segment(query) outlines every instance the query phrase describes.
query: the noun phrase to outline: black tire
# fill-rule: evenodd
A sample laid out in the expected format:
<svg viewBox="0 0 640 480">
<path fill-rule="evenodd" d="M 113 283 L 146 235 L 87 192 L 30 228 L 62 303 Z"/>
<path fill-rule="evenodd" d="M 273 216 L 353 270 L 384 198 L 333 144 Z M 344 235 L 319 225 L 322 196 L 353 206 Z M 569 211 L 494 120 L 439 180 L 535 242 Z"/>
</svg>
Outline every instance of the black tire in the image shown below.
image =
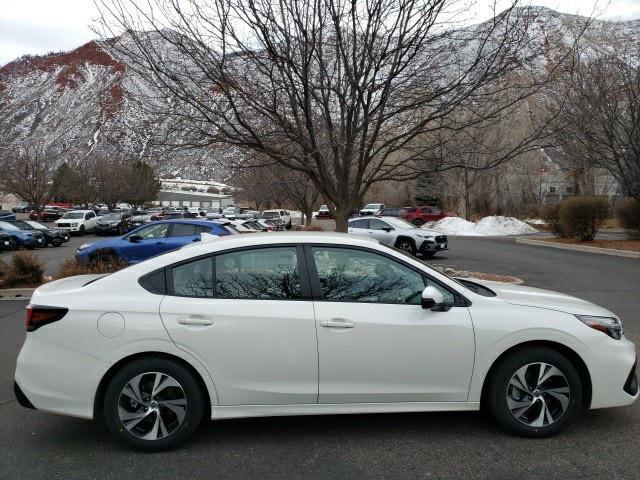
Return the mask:
<svg viewBox="0 0 640 480">
<path fill-rule="evenodd" d="M 506 358 L 498 365 L 490 379 L 485 400 L 489 409 L 497 422 L 514 435 L 536 438 L 551 436 L 561 432 L 573 419 L 582 407 L 583 390 L 579 374 L 574 365 L 562 354 L 552 349 L 543 347 L 528 347 L 517 351 Z M 549 377 L 541 383 L 546 387 L 541 388 L 536 384 L 540 370 L 537 364 L 546 364 L 556 368 L 564 377 L 557 375 Z M 510 384 L 517 371 L 524 369 L 529 394 L 524 389 L 516 387 L 517 379 Z M 546 393 L 552 387 L 556 393 L 568 387 L 568 395 L 562 394 L 564 398 L 560 401 L 559 396 Z M 514 394 L 522 399 L 514 399 Z M 542 416 L 542 425 L 538 424 Z M 509 408 L 509 401 L 514 412 Z"/>
<path fill-rule="evenodd" d="M 81 225 L 79 230 L 79 234 L 80 236 L 84 236 L 85 232 L 85 226 L 83 225 Z"/>
<path fill-rule="evenodd" d="M 435 251 L 431 252 L 424 252 L 423 254 L 424 258 L 429 259 L 434 257 L 436 253 Z"/>
<path fill-rule="evenodd" d="M 412 221 L 412 222 L 415 226 L 420 227 L 425 223 L 420 219 L 417 218 Z"/>
<path fill-rule="evenodd" d="M 416 247 L 414 242 L 410 239 L 402 238 L 403 239 L 399 239 L 396 243 L 396 248 L 403 250 L 408 253 L 412 254 L 410 255 L 415 255 L 416 251 Z"/>
<path fill-rule="evenodd" d="M 190 371 L 179 363 L 160 357 L 150 357 L 132 361 L 118 371 L 107 387 L 104 399 L 104 420 L 111 433 L 132 448 L 148 451 L 160 451 L 176 448 L 186 441 L 197 428 L 204 414 L 206 403 L 197 380 Z M 126 427 L 120 416 L 120 411 L 128 413 L 130 409 L 142 413 L 153 407 L 144 407 L 123 394 L 123 390 L 131 380 L 143 374 L 139 392 L 152 389 L 156 372 L 168 376 L 177 382 L 181 390 L 171 386 L 163 390 L 160 394 L 172 389 L 179 392 L 178 397 L 186 400 L 184 415 L 180 423 L 178 415 L 172 414 L 173 409 L 167 409 L 159 399 L 157 409 L 148 414 L 138 423 L 133 426 L 129 423 Z M 174 421 L 161 423 L 169 434 L 162 437 L 162 429 L 154 426 L 158 421 L 158 417 Z M 148 427 L 152 437 L 154 434 L 153 429 L 161 433 L 157 439 L 145 439 L 141 438 Z"/>
</svg>

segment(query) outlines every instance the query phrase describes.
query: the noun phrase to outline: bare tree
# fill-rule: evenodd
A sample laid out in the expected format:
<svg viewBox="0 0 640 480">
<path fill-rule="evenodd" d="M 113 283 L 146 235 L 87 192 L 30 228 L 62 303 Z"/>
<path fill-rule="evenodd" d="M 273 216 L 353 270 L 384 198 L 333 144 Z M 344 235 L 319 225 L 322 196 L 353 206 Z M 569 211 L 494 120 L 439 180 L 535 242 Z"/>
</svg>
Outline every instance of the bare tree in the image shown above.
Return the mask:
<svg viewBox="0 0 640 480">
<path fill-rule="evenodd" d="M 338 230 L 346 231 L 349 214 L 357 208 L 372 185 L 381 182 L 416 178 L 423 172 L 439 166 L 438 141 L 451 132 L 497 118 L 540 89 L 555 70 L 555 64 L 541 69 L 533 66 L 546 50 L 545 39 L 528 33 L 532 27 L 544 29 L 536 9 L 519 8 L 517 0 L 494 19 L 472 28 L 450 28 L 465 5 L 457 0 L 188 0 L 99 0 L 105 36 L 124 30 L 126 39 L 112 43 L 113 51 L 162 90 L 169 101 L 147 101 L 154 108 L 165 108 L 186 147 L 211 147 L 224 143 L 237 153 L 226 158 L 242 160 L 245 153 L 256 153 L 308 177 L 333 208 Z M 541 127 L 500 155 L 495 163 L 511 158 L 549 132 Z M 462 106 L 474 115 L 452 115 Z M 473 108 L 480 101 L 484 108 Z"/>
<path fill-rule="evenodd" d="M 556 106 L 561 107 L 564 126 L 558 133 L 559 159 L 569 166 L 582 179 L 594 167 L 604 168 L 619 182 L 625 194 L 640 200 L 640 48 L 637 43 L 624 41 L 619 38 L 607 38 L 604 51 L 595 49 L 590 44 L 583 50 L 576 52 L 576 67 L 555 98 Z"/>
<path fill-rule="evenodd" d="M 59 160 L 58 155 L 51 152 L 41 145 L 33 143 L 18 148 L 0 149 L 0 156 L 2 160 L 2 171 L 0 175 L 0 190 L 17 196 L 21 199 L 34 205 L 38 208 L 42 207 L 51 197 L 51 182 L 55 167 Z"/>
</svg>

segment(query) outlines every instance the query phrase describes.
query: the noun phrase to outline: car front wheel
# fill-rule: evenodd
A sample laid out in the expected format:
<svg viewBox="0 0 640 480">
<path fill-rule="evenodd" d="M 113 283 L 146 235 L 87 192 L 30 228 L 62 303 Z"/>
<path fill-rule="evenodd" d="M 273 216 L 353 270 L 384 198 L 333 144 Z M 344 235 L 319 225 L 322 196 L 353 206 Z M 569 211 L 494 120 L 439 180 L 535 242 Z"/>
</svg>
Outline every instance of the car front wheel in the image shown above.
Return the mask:
<svg viewBox="0 0 640 480">
<path fill-rule="evenodd" d="M 193 374 L 179 363 L 163 358 L 146 358 L 130 362 L 118 372 L 111 381 L 105 393 L 104 406 L 104 418 L 109 429 L 114 436 L 134 448 L 142 450 L 157 451 L 175 448 L 187 440 L 197 427 L 204 413 L 205 403 L 203 395 Z"/>
<path fill-rule="evenodd" d="M 412 255 L 415 255 L 416 249 L 415 245 L 414 244 L 411 240 L 405 239 L 400 239 L 396 244 L 396 248 L 397 248 L 406 252 Z"/>
<path fill-rule="evenodd" d="M 487 400 L 491 411 L 496 420 L 509 431 L 517 435 L 529 437 L 545 437 L 559 433 L 572 421 L 581 406 L 583 393 L 580 377 L 574 365 L 562 354 L 552 349 L 541 347 L 531 347 L 516 352 L 505 359 L 496 369 L 490 383 Z"/>
</svg>

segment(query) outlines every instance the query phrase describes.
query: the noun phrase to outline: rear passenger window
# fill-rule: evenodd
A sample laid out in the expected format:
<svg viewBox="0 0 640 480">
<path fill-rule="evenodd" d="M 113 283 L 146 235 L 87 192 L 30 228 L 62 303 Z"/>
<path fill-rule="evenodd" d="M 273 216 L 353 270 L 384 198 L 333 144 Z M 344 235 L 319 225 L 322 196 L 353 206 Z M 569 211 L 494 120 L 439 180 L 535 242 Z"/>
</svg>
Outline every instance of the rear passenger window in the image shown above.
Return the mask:
<svg viewBox="0 0 640 480">
<path fill-rule="evenodd" d="M 216 297 L 221 298 L 250 299 L 292 299 L 301 298 L 301 287 L 298 269 L 296 247 L 277 247 L 251 250 L 246 250 L 218 255 L 215 258 Z"/>
<path fill-rule="evenodd" d="M 194 297 L 213 297 L 213 290 L 212 259 L 209 257 L 176 266 L 171 269 L 171 274 L 174 295 Z"/>
<path fill-rule="evenodd" d="M 176 223 L 178 224 L 174 224 L 170 235 L 171 237 L 184 236 L 191 236 L 195 235 L 201 231 L 196 231 L 198 226 L 191 224 L 180 224 Z"/>
</svg>

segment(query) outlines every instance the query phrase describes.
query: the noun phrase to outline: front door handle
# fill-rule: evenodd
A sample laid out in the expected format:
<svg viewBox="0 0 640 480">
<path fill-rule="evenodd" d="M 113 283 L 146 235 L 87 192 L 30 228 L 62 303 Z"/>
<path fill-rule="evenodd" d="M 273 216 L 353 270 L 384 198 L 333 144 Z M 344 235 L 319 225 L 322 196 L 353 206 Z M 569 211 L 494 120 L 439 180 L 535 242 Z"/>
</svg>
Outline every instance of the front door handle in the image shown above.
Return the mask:
<svg viewBox="0 0 640 480">
<path fill-rule="evenodd" d="M 328 320 L 324 320 L 320 322 L 321 326 L 329 328 L 353 328 L 355 325 L 355 323 L 349 320 L 340 318 L 335 318 Z"/>
<path fill-rule="evenodd" d="M 200 326 L 213 325 L 213 320 L 204 317 L 198 316 L 187 316 L 185 317 L 181 317 L 177 320 L 179 324 L 186 325 L 196 325 Z"/>
</svg>

